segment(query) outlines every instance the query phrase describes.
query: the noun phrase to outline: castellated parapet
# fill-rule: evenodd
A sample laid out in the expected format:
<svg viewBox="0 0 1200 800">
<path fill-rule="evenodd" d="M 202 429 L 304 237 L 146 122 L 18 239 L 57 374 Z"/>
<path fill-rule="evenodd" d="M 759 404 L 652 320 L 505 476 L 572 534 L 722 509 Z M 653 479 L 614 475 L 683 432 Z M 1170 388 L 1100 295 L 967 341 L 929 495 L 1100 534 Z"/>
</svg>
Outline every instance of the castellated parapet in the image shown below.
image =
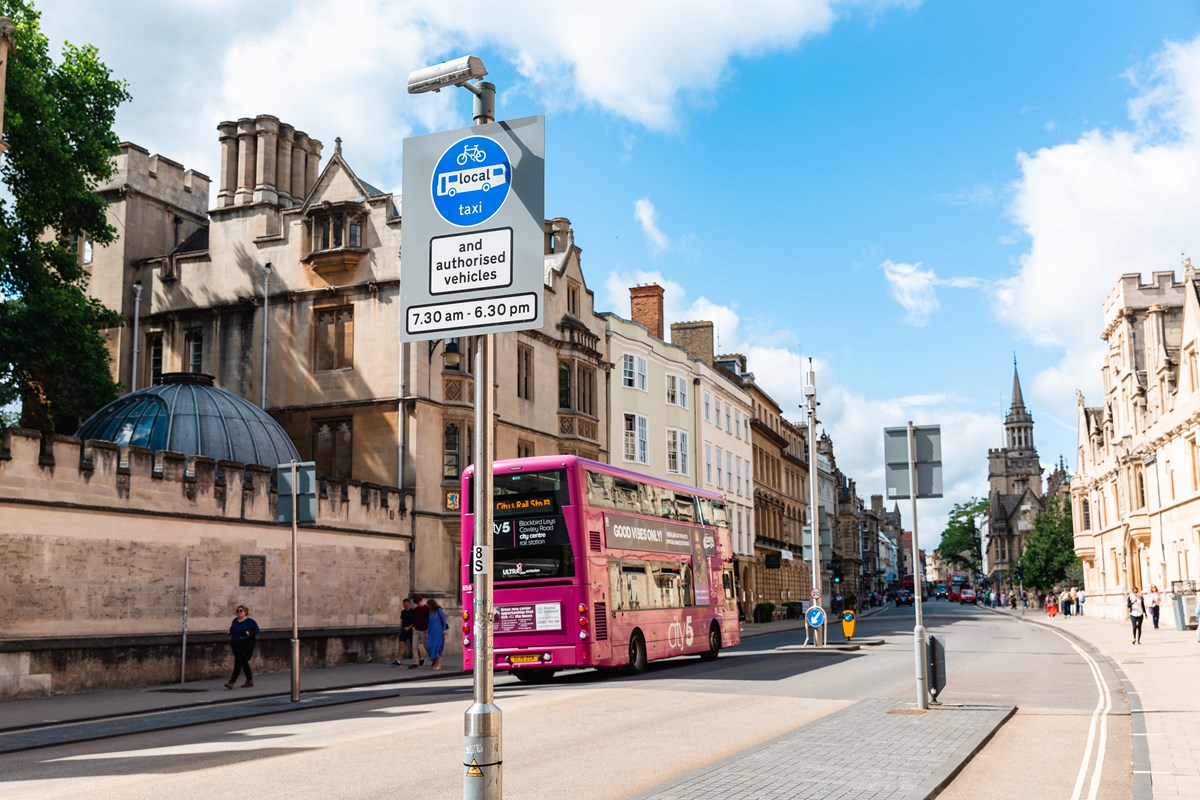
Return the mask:
<svg viewBox="0 0 1200 800">
<path fill-rule="evenodd" d="M 1128 273 L 1122 275 L 1104 302 L 1105 327 L 1109 328 L 1121 316 L 1125 309 L 1144 309 L 1154 305 L 1172 306 L 1181 304 L 1183 283 L 1172 271 L 1157 271 L 1152 274 L 1150 281 L 1143 283 L 1141 273 Z"/>
<path fill-rule="evenodd" d="M 227 674 L 230 666 L 226 633 L 235 605 L 246 602 L 263 630 L 255 668 L 267 671 L 288 669 L 290 659 L 291 607 L 291 526 L 275 524 L 277 497 L 268 468 L 17 430 L 6 430 L 0 450 L 0 699 L 179 681 L 181 664 L 180 628 L 187 619 L 187 678 L 193 680 Z M 362 484 L 322 483 L 318 494 L 318 524 L 298 529 L 300 624 L 304 667 L 392 658 L 402 601 L 410 585 L 410 520 L 398 489 Z"/>
<path fill-rule="evenodd" d="M 115 191 L 125 193 L 133 191 L 152 197 L 195 215 L 204 216 L 207 207 L 210 184 L 209 177 L 158 154 L 152 154 L 141 146 L 128 142 L 121 142 L 118 155 L 113 160 L 114 172 L 105 183 L 97 187 L 96 191 L 101 194 Z"/>
</svg>

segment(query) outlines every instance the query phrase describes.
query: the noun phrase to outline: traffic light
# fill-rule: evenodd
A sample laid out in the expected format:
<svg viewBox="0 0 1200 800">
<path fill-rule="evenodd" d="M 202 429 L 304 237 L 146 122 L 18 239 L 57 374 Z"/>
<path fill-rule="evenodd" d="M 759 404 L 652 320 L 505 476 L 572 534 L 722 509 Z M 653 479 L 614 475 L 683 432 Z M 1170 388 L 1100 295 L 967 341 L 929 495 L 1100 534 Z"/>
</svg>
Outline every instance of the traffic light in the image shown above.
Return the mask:
<svg viewBox="0 0 1200 800">
<path fill-rule="evenodd" d="M 831 571 L 834 584 L 841 584 L 843 577 L 842 566 L 840 561 L 835 561 L 831 563 Z"/>
<path fill-rule="evenodd" d="M 1022 565 L 1018 562 L 1014 568 L 1014 575 L 1015 579 L 1019 582 L 1023 581 Z"/>
</svg>

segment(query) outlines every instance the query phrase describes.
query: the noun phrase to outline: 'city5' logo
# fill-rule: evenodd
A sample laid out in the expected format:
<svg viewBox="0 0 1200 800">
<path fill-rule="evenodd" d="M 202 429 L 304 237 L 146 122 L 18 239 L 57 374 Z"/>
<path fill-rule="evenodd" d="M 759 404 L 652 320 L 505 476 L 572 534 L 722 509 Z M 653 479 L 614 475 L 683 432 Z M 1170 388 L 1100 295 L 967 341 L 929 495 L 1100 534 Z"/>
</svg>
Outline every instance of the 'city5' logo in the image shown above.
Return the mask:
<svg viewBox="0 0 1200 800">
<path fill-rule="evenodd" d="M 509 534 L 512 532 L 511 521 L 506 521 L 502 522 L 493 522 L 494 535 Z"/>
</svg>

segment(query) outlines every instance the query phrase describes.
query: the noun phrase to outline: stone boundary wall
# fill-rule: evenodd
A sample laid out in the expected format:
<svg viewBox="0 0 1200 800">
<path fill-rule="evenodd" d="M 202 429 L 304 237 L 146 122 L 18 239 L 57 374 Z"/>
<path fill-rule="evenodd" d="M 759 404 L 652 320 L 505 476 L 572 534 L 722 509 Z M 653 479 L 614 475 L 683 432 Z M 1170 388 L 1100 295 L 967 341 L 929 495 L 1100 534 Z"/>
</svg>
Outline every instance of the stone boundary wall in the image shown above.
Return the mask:
<svg viewBox="0 0 1200 800">
<path fill-rule="evenodd" d="M 270 469 L 234 463 L 9 429 L 0 443 L 0 698 L 141 685 L 180 679 L 181 636 L 187 616 L 189 679 L 223 675 L 229 668 L 226 633 L 236 604 L 246 603 L 265 634 L 258 661 L 264 670 L 286 668 L 291 627 L 291 527 L 274 524 L 276 497 Z M 299 620 L 305 663 L 314 666 L 394 655 L 401 601 L 410 589 L 411 537 L 401 492 L 391 487 L 324 483 L 318 498 L 318 524 L 299 528 Z"/>
</svg>

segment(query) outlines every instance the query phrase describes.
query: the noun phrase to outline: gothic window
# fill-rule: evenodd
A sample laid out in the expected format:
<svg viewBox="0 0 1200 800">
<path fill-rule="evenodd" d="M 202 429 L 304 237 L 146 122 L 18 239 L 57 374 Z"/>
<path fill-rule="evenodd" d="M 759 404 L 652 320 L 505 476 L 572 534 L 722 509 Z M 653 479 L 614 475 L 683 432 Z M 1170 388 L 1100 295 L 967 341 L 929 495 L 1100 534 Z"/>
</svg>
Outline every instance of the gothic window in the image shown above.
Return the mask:
<svg viewBox="0 0 1200 800">
<path fill-rule="evenodd" d="M 596 377 L 594 369 L 581 365 L 577 365 L 576 372 L 578 387 L 578 411 L 595 416 L 596 412 Z"/>
<path fill-rule="evenodd" d="M 328 211 L 323 210 L 313 215 L 313 253 L 346 247 L 353 248 L 363 248 L 363 213 L 359 211 L 338 210 Z"/>
<path fill-rule="evenodd" d="M 319 308 L 315 310 L 316 322 L 314 332 L 314 371 L 326 371 L 351 368 L 353 364 L 354 337 L 352 305 L 333 308 Z"/>
<path fill-rule="evenodd" d="M 458 424 L 450 423 L 445 426 L 443 441 L 443 480 L 456 480 L 461 476 L 460 443 L 460 436 Z"/>
<path fill-rule="evenodd" d="M 568 313 L 578 317 L 580 316 L 579 302 L 580 294 L 580 288 L 578 284 L 573 281 L 567 281 L 567 301 Z"/>
<path fill-rule="evenodd" d="M 338 480 L 351 479 L 352 457 L 352 419 L 346 418 L 314 421 L 313 436 L 313 452 L 316 470 L 319 475 Z"/>
<path fill-rule="evenodd" d="M 1082 526 L 1083 530 L 1089 530 L 1091 527 L 1091 521 L 1090 504 L 1088 500 L 1084 499 L 1081 506 Z"/>
<path fill-rule="evenodd" d="M 564 362 L 560 362 L 558 367 L 559 409 L 568 409 L 572 408 L 572 396 L 571 392 L 572 374 L 571 364 Z"/>
<path fill-rule="evenodd" d="M 524 440 L 518 440 L 517 447 L 517 458 L 525 458 L 534 456 L 534 443 Z"/>
<path fill-rule="evenodd" d="M 532 347 L 519 343 L 517 350 L 517 397 L 526 400 L 533 400 L 533 366 L 534 352 Z"/>
</svg>

